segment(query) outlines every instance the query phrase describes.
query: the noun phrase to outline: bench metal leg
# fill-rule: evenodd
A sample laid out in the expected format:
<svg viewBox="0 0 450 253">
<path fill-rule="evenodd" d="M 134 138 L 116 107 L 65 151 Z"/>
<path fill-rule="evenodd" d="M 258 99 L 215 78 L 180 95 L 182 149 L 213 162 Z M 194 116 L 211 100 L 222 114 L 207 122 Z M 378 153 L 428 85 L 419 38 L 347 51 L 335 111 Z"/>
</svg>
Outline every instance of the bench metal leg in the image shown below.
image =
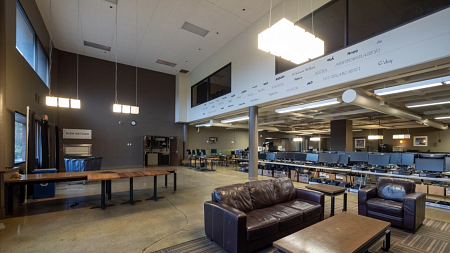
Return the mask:
<svg viewBox="0 0 450 253">
<path fill-rule="evenodd" d="M 167 174 L 166 176 L 165 174 L 165 188 L 167 188 L 168 182 L 167 183 L 168 178 Z"/>
<path fill-rule="evenodd" d="M 133 196 L 133 178 L 130 178 L 130 194 L 129 192 L 130 197 L 128 201 L 121 203 L 122 204 L 127 204 L 134 205 L 134 203 L 139 202 L 141 202 L 141 200 L 138 200 L 134 201 Z"/>
<path fill-rule="evenodd" d="M 174 192 L 176 192 L 177 188 L 177 175 L 175 171 L 173 172 L 174 182 Z"/>
<path fill-rule="evenodd" d="M 145 199 L 148 200 L 152 200 L 157 201 L 158 199 L 165 198 L 163 197 L 157 197 L 157 176 L 154 176 L 154 193 L 152 197 Z"/>
<path fill-rule="evenodd" d="M 110 204 L 106 205 L 105 202 L 106 196 L 106 181 L 111 181 L 109 180 L 102 180 L 101 183 L 101 202 L 100 206 L 96 206 L 89 208 L 92 209 L 101 208 L 103 211 L 106 207 L 113 206 L 114 206 L 114 204 Z"/>
</svg>

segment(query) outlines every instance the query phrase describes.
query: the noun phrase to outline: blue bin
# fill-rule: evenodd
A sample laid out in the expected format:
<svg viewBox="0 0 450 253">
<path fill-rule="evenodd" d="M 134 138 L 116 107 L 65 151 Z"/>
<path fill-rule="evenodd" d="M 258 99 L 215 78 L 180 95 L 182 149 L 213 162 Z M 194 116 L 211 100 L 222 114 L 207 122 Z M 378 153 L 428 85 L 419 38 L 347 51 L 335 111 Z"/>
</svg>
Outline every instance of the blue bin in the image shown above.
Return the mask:
<svg viewBox="0 0 450 253">
<path fill-rule="evenodd" d="M 42 183 L 40 184 L 35 184 L 33 185 L 34 189 L 34 199 L 51 198 L 55 197 L 55 191 L 56 193 L 55 187 L 56 183 Z M 33 174 L 54 173 L 57 173 L 57 169 L 37 169 L 33 171 Z"/>
</svg>

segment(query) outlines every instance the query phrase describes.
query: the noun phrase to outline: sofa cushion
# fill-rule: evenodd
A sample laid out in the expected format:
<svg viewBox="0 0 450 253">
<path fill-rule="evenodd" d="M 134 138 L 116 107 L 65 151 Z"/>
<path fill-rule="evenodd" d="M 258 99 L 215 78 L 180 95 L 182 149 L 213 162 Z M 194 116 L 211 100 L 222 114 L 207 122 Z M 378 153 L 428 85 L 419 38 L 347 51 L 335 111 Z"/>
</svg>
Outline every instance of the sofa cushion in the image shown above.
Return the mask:
<svg viewBox="0 0 450 253">
<path fill-rule="evenodd" d="M 258 181 L 252 181 L 245 183 L 248 187 L 250 191 L 250 194 L 253 206 L 253 209 L 262 209 L 277 204 L 276 194 L 275 193 L 273 180 L 260 180 Z"/>
<path fill-rule="evenodd" d="M 293 184 L 291 179 L 287 177 L 283 178 L 279 178 L 274 180 L 274 186 L 275 192 L 277 199 L 277 203 L 283 203 L 294 199 L 296 195 L 295 188 Z"/>
<path fill-rule="evenodd" d="M 225 204 L 232 207 L 244 212 L 248 212 L 253 210 L 252 200 L 250 194 L 250 192 L 246 184 L 235 184 L 232 185 L 216 188 L 213 193 L 214 201 Z"/>
<path fill-rule="evenodd" d="M 261 210 L 265 212 L 278 219 L 278 230 L 281 231 L 286 229 L 300 224 L 303 220 L 303 212 L 297 209 L 292 208 L 290 207 L 279 205 L 274 205 L 276 206 L 268 207 Z"/>
<path fill-rule="evenodd" d="M 388 200 L 380 198 L 370 198 L 366 203 L 367 209 L 371 211 L 375 211 L 381 213 L 387 214 L 400 217 L 403 217 L 403 202 L 399 202 L 391 200 Z"/>
<path fill-rule="evenodd" d="M 312 201 L 299 199 L 295 199 L 288 202 L 282 203 L 278 205 L 289 207 L 292 208 L 299 210 L 303 212 L 303 219 L 304 221 L 308 221 L 315 218 L 320 216 L 322 211 L 321 205 L 318 203 Z"/>
<path fill-rule="evenodd" d="M 411 180 L 394 178 L 380 177 L 378 180 L 377 197 L 389 200 L 398 201 L 403 201 L 403 199 L 407 194 L 415 192 L 415 183 Z"/>
<path fill-rule="evenodd" d="M 269 212 L 265 212 L 264 210 L 254 210 L 246 214 L 247 218 L 247 241 L 255 240 L 275 234 L 278 232 L 278 219 L 272 216 Z"/>
</svg>

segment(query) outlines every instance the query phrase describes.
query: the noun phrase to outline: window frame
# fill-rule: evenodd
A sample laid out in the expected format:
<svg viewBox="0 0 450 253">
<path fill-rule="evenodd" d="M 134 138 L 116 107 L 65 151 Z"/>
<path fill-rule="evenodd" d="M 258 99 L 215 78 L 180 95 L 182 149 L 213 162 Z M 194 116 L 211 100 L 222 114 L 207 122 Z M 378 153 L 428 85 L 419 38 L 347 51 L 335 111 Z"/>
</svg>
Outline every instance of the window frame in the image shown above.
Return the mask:
<svg viewBox="0 0 450 253">
<path fill-rule="evenodd" d="M 223 96 L 231 93 L 232 91 L 231 79 L 232 75 L 232 63 L 230 62 L 218 70 L 209 75 L 201 80 L 195 84 L 191 86 L 191 108 L 193 108 L 206 103 L 211 100 L 211 96 L 210 92 L 211 88 L 211 83 L 210 78 L 219 72 L 223 70 L 228 67 L 230 67 L 230 92 L 227 93 L 221 96 L 214 98 L 215 99 L 219 98 Z M 194 95 L 193 91 L 196 86 L 203 84 L 206 79 L 207 83 L 207 89 L 206 96 L 207 94 L 206 102 L 199 104 L 194 105 L 194 98 L 193 100 Z"/>
<path fill-rule="evenodd" d="M 35 72 L 47 87 L 49 88 L 50 70 L 50 60 L 48 55 L 43 45 L 31 23 L 25 11 L 20 3 L 20 1 L 16 1 L 16 12 L 19 11 L 23 19 L 27 25 L 30 31 L 33 36 L 33 44 L 34 66 L 31 66 L 27 59 L 23 56 L 22 51 L 18 48 L 17 43 L 17 22 L 15 27 L 16 33 L 16 43 L 15 41 L 16 46 L 15 46 L 17 51 L 18 50 L 21 55 Z M 45 57 L 47 65 L 47 77 L 45 81 L 40 75 L 39 72 L 39 61 L 38 56 L 39 58 L 38 52 L 40 46 L 42 49 L 43 54 Z M 17 12 L 16 15 L 17 17 Z"/>
<path fill-rule="evenodd" d="M 26 151 L 27 139 L 26 134 L 26 127 L 27 129 L 26 123 L 20 122 L 18 122 L 15 118 L 14 131 L 14 164 L 16 165 L 21 164 L 26 162 L 26 155 L 27 157 Z M 25 140 L 22 139 L 23 143 L 22 144 L 25 148 L 25 157 L 24 159 L 19 161 L 17 160 L 16 159 L 16 126 L 17 122 L 18 124 L 22 124 L 23 127 L 22 132 L 24 129 L 25 133 L 21 133 L 24 134 L 25 136 Z M 14 115 L 16 116 L 16 114 L 23 116 L 25 119 L 26 121 L 26 115 L 23 114 L 17 111 L 16 110 Z M 23 138 L 23 136 L 20 137 Z"/>
</svg>

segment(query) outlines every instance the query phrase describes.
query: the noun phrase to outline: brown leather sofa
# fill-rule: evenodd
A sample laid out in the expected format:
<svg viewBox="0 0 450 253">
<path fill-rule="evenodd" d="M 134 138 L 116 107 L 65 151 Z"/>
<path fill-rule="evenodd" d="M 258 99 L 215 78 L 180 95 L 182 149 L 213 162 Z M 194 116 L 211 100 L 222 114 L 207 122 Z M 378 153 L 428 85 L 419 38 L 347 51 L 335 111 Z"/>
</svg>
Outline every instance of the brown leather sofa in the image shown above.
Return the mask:
<svg viewBox="0 0 450 253">
<path fill-rule="evenodd" d="M 358 191 L 358 214 L 390 222 L 392 226 L 402 228 L 410 232 L 414 233 L 424 221 L 425 217 L 425 208 L 426 194 L 415 192 L 415 184 L 412 180 L 394 178 L 380 177 L 378 181 L 378 186 L 371 188 L 364 188 Z"/>
<path fill-rule="evenodd" d="M 208 237 L 228 252 L 237 253 L 253 251 L 272 244 L 272 242 L 320 221 L 324 219 L 324 194 L 304 189 L 295 188 L 289 178 L 280 178 L 273 180 L 265 180 L 255 181 L 216 188 L 212 194 L 212 201 L 205 202 L 204 209 L 205 232 Z"/>
</svg>

